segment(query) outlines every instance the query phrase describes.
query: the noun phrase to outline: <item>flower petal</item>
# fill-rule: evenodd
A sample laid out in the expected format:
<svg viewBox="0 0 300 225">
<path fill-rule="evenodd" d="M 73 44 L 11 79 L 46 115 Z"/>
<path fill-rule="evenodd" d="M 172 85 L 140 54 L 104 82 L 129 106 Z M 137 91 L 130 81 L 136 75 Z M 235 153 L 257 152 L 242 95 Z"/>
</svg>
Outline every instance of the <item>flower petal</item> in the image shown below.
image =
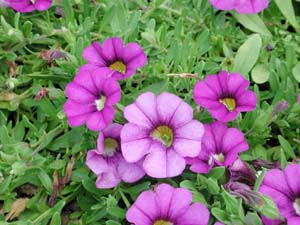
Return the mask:
<svg viewBox="0 0 300 225">
<path fill-rule="evenodd" d="M 145 157 L 145 159 L 143 163 L 143 167 L 146 174 L 152 177 L 159 178 L 163 178 L 168 177 L 167 170 L 167 156 L 166 151 L 162 146 L 160 143 L 153 142 L 149 150 L 148 149 L 149 154 Z"/>
<path fill-rule="evenodd" d="M 117 186 L 121 181 L 120 177 L 116 176 L 115 172 L 113 170 L 109 170 L 111 171 L 104 173 L 97 177 L 96 183 L 96 187 L 102 189 L 109 189 Z"/>
<path fill-rule="evenodd" d="M 145 174 L 144 170 L 136 163 L 130 163 L 126 162 L 123 158 L 121 158 L 118 163 L 117 169 L 120 176 L 122 180 L 128 183 L 132 183 L 137 181 L 142 178 Z"/>
<path fill-rule="evenodd" d="M 106 62 L 102 57 L 100 53 L 101 51 L 101 46 L 98 42 L 94 42 L 93 44 L 84 49 L 83 54 L 82 54 L 84 59 L 89 63 L 94 64 L 98 66 L 105 67 L 107 63 Z"/>
<path fill-rule="evenodd" d="M 105 128 L 106 124 L 102 112 L 99 112 L 97 111 L 93 113 L 87 118 L 86 125 L 90 130 L 95 131 L 100 131 Z"/>
<path fill-rule="evenodd" d="M 147 117 L 150 121 L 154 124 L 158 122 L 158 115 L 156 109 L 156 95 L 151 92 L 145 92 L 136 99 L 135 103 L 138 107 Z"/>
<path fill-rule="evenodd" d="M 42 11 L 46 10 L 51 7 L 52 1 L 50 0 L 36 0 L 34 4 L 35 8 L 40 11 Z"/>
<path fill-rule="evenodd" d="M 89 91 L 80 85 L 74 82 L 70 82 L 66 87 L 66 96 L 74 101 L 78 103 L 92 103 L 96 100 L 94 95 Z"/>
<path fill-rule="evenodd" d="M 106 62 L 113 62 L 117 60 L 119 58 L 121 58 L 121 56 L 117 54 L 123 53 L 122 52 L 123 46 L 123 42 L 121 38 L 115 37 L 111 38 L 109 38 L 104 41 L 102 45 L 101 54 L 103 58 L 104 58 Z M 107 66 L 109 66 L 108 64 Z"/>
<path fill-rule="evenodd" d="M 103 157 L 103 156 L 98 153 L 97 150 L 90 150 L 87 152 L 86 163 L 86 164 L 89 168 L 91 170 L 97 175 L 107 172 L 109 170 L 108 165 L 106 161 Z"/>
<path fill-rule="evenodd" d="M 133 103 L 133 104 L 126 106 L 124 110 L 124 116 L 129 122 L 145 128 L 150 129 L 154 128 L 154 125 L 153 125 L 151 120 L 150 119 L 136 103 Z"/>
<path fill-rule="evenodd" d="M 124 48 L 122 56 L 124 61 L 126 62 L 128 68 L 133 69 L 141 68 L 142 67 L 146 64 L 147 60 L 147 57 L 143 51 L 139 44 L 135 43 L 128 43 Z"/>
<path fill-rule="evenodd" d="M 300 196 L 300 185 L 299 181 L 300 173 L 300 165 L 296 164 L 289 164 L 291 165 L 287 165 L 284 172 L 287 183 L 293 193 L 294 196 Z"/>
<path fill-rule="evenodd" d="M 176 224 L 193 225 L 197 224 L 198 225 L 207 225 L 209 221 L 210 215 L 208 210 L 204 204 L 200 203 L 195 203 L 189 207 L 187 211 L 180 216 L 176 221 Z"/>
<path fill-rule="evenodd" d="M 157 96 L 157 112 L 161 121 L 168 124 L 172 119 L 173 116 L 177 109 L 183 102 L 184 101 L 177 96 L 173 94 L 165 92 L 164 92 Z"/>
</svg>

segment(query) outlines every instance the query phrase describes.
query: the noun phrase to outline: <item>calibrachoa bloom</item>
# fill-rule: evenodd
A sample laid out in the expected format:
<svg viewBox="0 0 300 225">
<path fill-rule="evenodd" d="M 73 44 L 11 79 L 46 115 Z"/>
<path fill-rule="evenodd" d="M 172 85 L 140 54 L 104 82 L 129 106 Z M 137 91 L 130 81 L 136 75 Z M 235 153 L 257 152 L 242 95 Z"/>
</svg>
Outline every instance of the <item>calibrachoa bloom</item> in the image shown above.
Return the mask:
<svg viewBox="0 0 300 225">
<path fill-rule="evenodd" d="M 145 174 L 141 166 L 137 163 L 129 163 L 125 161 L 121 153 L 120 144 L 120 133 L 123 125 L 117 124 L 111 124 L 101 132 L 99 134 L 97 141 L 97 149 L 88 151 L 86 161 L 87 166 L 97 175 L 96 187 L 101 188 L 111 188 L 117 186 L 122 180 L 128 183 L 134 182 L 142 178 Z"/>
<path fill-rule="evenodd" d="M 13 9 L 19 12 L 25 13 L 27 12 L 31 12 L 35 10 L 42 11 L 46 10 L 51 7 L 52 1 L 53 0 L 6 0 Z"/>
<path fill-rule="evenodd" d="M 114 117 L 114 110 L 113 105 L 117 103 L 120 99 L 121 93 L 120 87 L 117 81 L 113 78 L 107 78 L 101 75 L 111 72 L 106 68 L 92 70 L 87 66 L 82 66 L 73 81 L 66 86 L 66 95 L 68 99 L 64 106 L 64 111 L 67 117 L 69 125 L 74 126 L 79 126 L 85 123 L 90 130 L 99 131 L 105 128 L 110 123 L 111 123 Z"/>
<path fill-rule="evenodd" d="M 124 46 L 123 40 L 117 37 L 113 37 L 105 40 L 101 46 L 98 42 L 95 42 L 84 50 L 83 55 L 84 58 L 88 63 L 100 68 L 108 68 L 112 71 L 109 75 L 119 80 L 127 78 L 131 76 L 135 73 L 136 69 L 143 67 L 147 63 L 147 58 L 145 54 L 139 44 L 133 42 L 128 44 Z"/>
<path fill-rule="evenodd" d="M 135 202 L 127 212 L 126 216 L 127 220 L 135 225 L 203 225 L 207 225 L 210 217 L 209 212 L 205 205 L 201 203 L 196 203 L 192 204 L 192 193 L 188 189 L 182 188 L 175 188 L 167 184 L 161 184 L 156 187 L 154 191 L 145 191 L 139 195 Z"/>
<path fill-rule="evenodd" d="M 259 189 L 260 192 L 272 198 L 276 204 L 280 212 L 281 216 L 287 219 L 288 225 L 300 225 L 300 164 L 291 164 L 286 167 L 284 171 L 277 169 L 272 169 L 268 171 L 265 175 L 262 183 Z M 274 223 L 281 224 L 278 222 L 273 223 L 273 221 L 268 219 L 263 219 L 266 225 L 276 224 Z"/>
<path fill-rule="evenodd" d="M 195 157 L 200 153 L 201 147 L 201 141 L 203 133 L 203 125 L 199 122 L 193 119 L 193 111 L 191 107 L 180 98 L 173 94 L 165 92 L 157 96 L 150 92 L 146 92 L 139 96 L 134 103 L 126 107 L 124 111 L 125 118 L 129 121 L 122 130 L 121 135 L 121 139 L 122 151 L 125 159 L 129 162 L 136 162 L 142 159 L 145 172 L 150 176 L 158 178 L 172 177 L 182 174 L 186 164 L 183 157 Z"/>
<path fill-rule="evenodd" d="M 230 74 L 225 71 L 221 71 L 218 75 L 208 75 L 205 80 L 199 82 L 195 85 L 194 90 L 194 98 L 197 103 L 201 106 L 207 109 L 210 114 L 216 119 L 223 122 L 226 122 L 234 120 L 240 112 L 253 111 L 256 107 L 256 96 L 254 92 L 247 90 L 250 84 L 251 83 L 241 75 L 237 73 Z"/>
<path fill-rule="evenodd" d="M 220 10 L 235 10 L 240 13 L 243 14 L 254 14 L 259 12 L 263 10 L 268 6 L 269 2 L 269 0 L 210 0 L 211 4 L 216 8 Z"/>
<path fill-rule="evenodd" d="M 248 149 L 248 145 L 245 139 L 243 133 L 239 129 L 233 128 L 227 128 L 225 124 L 220 122 L 212 122 L 214 123 L 204 125 L 205 129 L 202 141 L 201 152 L 198 157 L 192 158 L 186 158 L 187 163 L 191 165 L 190 169 L 195 172 L 202 173 L 208 173 L 213 167 L 218 166 L 223 166 L 227 167 L 233 164 L 233 163 L 237 158 L 239 153 Z"/>
</svg>

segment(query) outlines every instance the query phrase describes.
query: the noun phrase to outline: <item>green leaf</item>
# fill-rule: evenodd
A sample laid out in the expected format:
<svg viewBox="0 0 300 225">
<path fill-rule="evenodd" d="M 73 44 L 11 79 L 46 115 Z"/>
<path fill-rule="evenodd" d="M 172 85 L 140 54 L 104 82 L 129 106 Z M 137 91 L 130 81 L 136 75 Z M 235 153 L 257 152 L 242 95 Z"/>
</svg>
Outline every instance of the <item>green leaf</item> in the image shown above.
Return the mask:
<svg viewBox="0 0 300 225">
<path fill-rule="evenodd" d="M 217 182 L 218 181 L 213 180 L 215 179 L 209 178 L 208 177 L 207 184 L 208 188 L 207 188 L 210 193 L 213 194 L 218 194 L 220 190 L 220 188 Z"/>
<path fill-rule="evenodd" d="M 254 34 L 247 39 L 240 48 L 239 48 L 234 61 L 234 67 L 233 72 L 238 72 L 246 76 L 248 73 L 256 63 L 259 57 L 260 51 L 262 47 L 262 40 L 259 34 Z"/>
<path fill-rule="evenodd" d="M 294 77 L 297 81 L 299 84 L 300 82 L 300 62 L 299 62 L 293 67 L 292 72 L 292 73 Z"/>
<path fill-rule="evenodd" d="M 59 212 L 55 212 L 52 217 L 50 225 L 61 225 L 61 217 Z"/>
<path fill-rule="evenodd" d="M 299 25 L 297 21 L 293 7 L 292 0 L 274 0 L 276 4 L 281 12 L 285 17 L 286 19 L 295 29 L 297 32 L 299 29 Z"/>
<path fill-rule="evenodd" d="M 225 167 L 216 167 L 212 169 L 207 175 L 208 177 L 213 178 L 217 180 L 224 176 L 225 171 Z"/>
<path fill-rule="evenodd" d="M 268 81 L 270 76 L 270 72 L 268 68 L 265 64 L 257 64 L 253 69 L 251 73 L 251 76 L 254 82 L 258 84 L 260 84 L 264 83 Z"/>
<path fill-rule="evenodd" d="M 278 139 L 280 144 L 287 155 L 291 158 L 295 158 L 296 156 L 292 147 L 288 141 L 286 139 L 280 135 L 278 135 Z"/>
<path fill-rule="evenodd" d="M 240 14 L 236 12 L 232 12 L 233 16 L 238 20 L 238 22 L 242 24 L 243 26 L 252 31 L 260 34 L 264 36 L 272 36 L 272 35 L 261 19 L 257 14 Z"/>
<path fill-rule="evenodd" d="M 276 205 L 273 200 L 269 197 L 262 195 L 263 200 L 264 198 L 265 203 L 259 206 L 261 207 L 257 208 L 258 211 L 265 216 L 270 219 L 279 219 L 280 217 L 279 211 Z"/>
</svg>

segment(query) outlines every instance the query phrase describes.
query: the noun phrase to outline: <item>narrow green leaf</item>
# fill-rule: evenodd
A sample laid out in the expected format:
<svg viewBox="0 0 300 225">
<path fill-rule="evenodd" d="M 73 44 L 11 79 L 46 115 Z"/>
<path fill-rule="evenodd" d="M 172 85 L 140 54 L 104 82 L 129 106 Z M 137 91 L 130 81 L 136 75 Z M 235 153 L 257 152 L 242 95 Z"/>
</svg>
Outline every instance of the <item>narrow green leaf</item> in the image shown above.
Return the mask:
<svg viewBox="0 0 300 225">
<path fill-rule="evenodd" d="M 285 17 L 287 20 L 295 29 L 297 32 L 299 29 L 299 25 L 297 21 L 293 7 L 292 0 L 274 0 L 276 4 L 281 12 Z"/>
<path fill-rule="evenodd" d="M 292 72 L 292 73 L 294 77 L 297 81 L 299 84 L 300 82 L 300 62 L 299 62 L 293 67 Z"/>
</svg>

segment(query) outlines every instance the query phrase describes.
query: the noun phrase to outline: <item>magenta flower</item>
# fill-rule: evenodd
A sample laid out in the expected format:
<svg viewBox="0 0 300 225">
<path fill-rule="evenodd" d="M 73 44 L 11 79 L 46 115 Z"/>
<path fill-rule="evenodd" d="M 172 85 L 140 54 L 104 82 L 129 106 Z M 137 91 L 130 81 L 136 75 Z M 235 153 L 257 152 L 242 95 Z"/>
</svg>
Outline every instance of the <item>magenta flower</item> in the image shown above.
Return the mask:
<svg viewBox="0 0 300 225">
<path fill-rule="evenodd" d="M 197 103 L 201 106 L 207 109 L 210 114 L 216 119 L 220 121 L 225 122 L 231 121 L 237 117 L 239 112 L 253 111 L 256 107 L 256 96 L 254 92 L 246 90 L 249 86 L 250 82 L 245 79 L 242 75 L 236 73 L 230 74 L 225 71 L 221 71 L 218 75 L 208 75 L 204 81 L 200 81 L 195 85 L 194 90 L 194 98 Z"/>
<path fill-rule="evenodd" d="M 109 68 L 111 71 L 110 76 L 111 76 L 119 80 L 125 79 L 131 76 L 135 73 L 136 69 L 143 67 L 147 63 L 147 58 L 145 54 L 139 44 L 133 42 L 128 44 L 125 47 L 121 38 L 114 37 L 105 40 L 101 46 L 98 42 L 95 42 L 84 50 L 83 55 L 84 58 L 88 63 L 100 68 Z"/>
<path fill-rule="evenodd" d="M 88 151 L 86 161 L 87 166 L 97 175 L 96 187 L 101 188 L 111 188 L 117 186 L 122 180 L 128 183 L 134 182 L 142 178 L 145 174 L 141 167 L 138 163 L 129 163 L 125 161 L 121 153 L 120 144 L 120 133 L 123 125 L 117 124 L 111 124 L 101 132 L 99 134 L 97 141 L 97 149 Z"/>
<path fill-rule="evenodd" d="M 124 111 L 124 116 L 129 122 L 123 128 L 121 134 L 121 142 L 123 155 L 127 162 L 136 162 L 143 159 L 143 167 L 145 171 L 149 176 L 159 178 L 172 177 L 182 174 L 186 164 L 183 157 L 195 157 L 200 153 L 201 147 L 201 141 L 204 129 L 201 123 L 193 119 L 193 111 L 191 107 L 180 98 L 173 94 L 165 92 L 157 96 L 150 92 L 146 92 L 139 96 L 134 103 L 126 107 Z"/>
<path fill-rule="evenodd" d="M 25 13 L 34 11 L 35 10 L 42 11 L 46 10 L 51 7 L 52 1 L 53 0 L 6 0 L 9 5 L 15 10 L 19 12 Z"/>
<path fill-rule="evenodd" d="M 69 125 L 74 126 L 79 126 L 85 123 L 90 130 L 99 131 L 105 128 L 110 123 L 111 123 L 114 117 L 114 110 L 113 105 L 117 103 L 120 100 L 121 92 L 118 82 L 113 78 L 104 78 L 106 77 L 101 75 L 110 73 L 109 69 L 105 68 L 95 70 L 91 70 L 88 66 L 82 66 L 73 81 L 66 86 L 66 95 L 68 99 L 64 106 L 64 111 L 67 117 Z"/>
<path fill-rule="evenodd" d="M 210 0 L 210 3 L 216 8 L 220 10 L 235 10 L 240 13 L 243 14 L 255 14 L 259 12 L 264 10 L 268 5 L 269 4 L 269 0 Z"/>
<path fill-rule="evenodd" d="M 192 158 L 186 158 L 186 162 L 191 165 L 190 169 L 195 172 L 202 173 L 208 173 L 213 167 L 218 166 L 222 166 L 226 167 L 231 166 L 238 157 L 238 153 L 248 150 L 248 145 L 245 139 L 243 133 L 239 129 L 233 128 L 227 128 L 225 124 L 220 122 L 212 122 L 214 123 L 204 125 L 205 129 L 202 141 L 201 152 L 198 157 Z"/>
<path fill-rule="evenodd" d="M 276 204 L 280 212 L 281 216 L 287 219 L 287 224 L 292 225 L 300 225 L 300 164 L 291 164 L 286 167 L 284 171 L 277 169 L 272 169 L 268 171 L 265 175 L 262 183 L 259 190 L 262 193 L 272 198 Z M 277 221 L 273 221 L 269 219 L 263 219 L 266 225 L 277 224 L 281 224 Z"/>
<path fill-rule="evenodd" d="M 210 217 L 209 212 L 205 205 L 201 203 L 196 203 L 192 204 L 192 193 L 188 189 L 182 188 L 175 188 L 167 184 L 159 184 L 155 189 L 155 191 L 146 191 L 141 193 L 138 197 L 135 202 L 128 210 L 126 216 L 127 220 L 134 225 L 195 225 L 207 225 Z"/>
</svg>

